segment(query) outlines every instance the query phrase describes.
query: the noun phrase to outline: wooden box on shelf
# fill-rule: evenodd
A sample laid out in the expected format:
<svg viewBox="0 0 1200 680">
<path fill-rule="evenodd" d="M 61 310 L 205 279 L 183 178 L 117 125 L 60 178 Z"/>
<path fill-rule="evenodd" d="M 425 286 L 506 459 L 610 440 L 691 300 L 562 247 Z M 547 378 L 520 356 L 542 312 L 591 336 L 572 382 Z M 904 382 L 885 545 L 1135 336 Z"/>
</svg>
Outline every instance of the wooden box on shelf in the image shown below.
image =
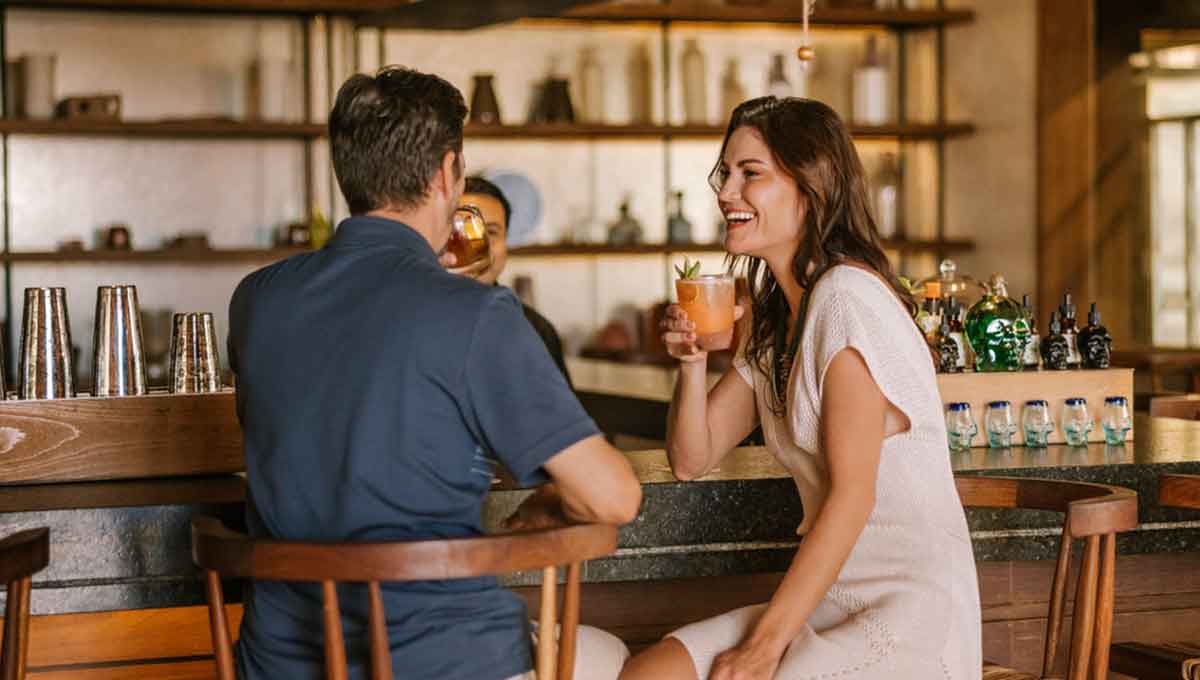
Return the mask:
<svg viewBox="0 0 1200 680">
<path fill-rule="evenodd" d="M 1093 426 L 1088 439 L 1093 442 L 1103 442 L 1105 436 L 1099 422 L 1105 398 L 1113 396 L 1125 397 L 1132 413 L 1133 403 L 1133 369 L 1113 368 L 1104 370 L 1036 371 L 1005 373 L 981 373 L 941 374 L 937 376 L 943 406 L 956 402 L 969 403 L 980 433 L 972 442 L 979 447 L 988 445 L 983 422 L 988 402 L 1003 400 L 1011 402 L 1014 420 L 1018 426 L 1018 433 L 1014 438 L 1015 444 L 1024 445 L 1024 433 L 1020 426 L 1023 407 L 1026 401 L 1042 399 L 1047 402 L 1056 427 L 1049 440 L 1053 444 L 1065 444 L 1062 428 L 1062 416 L 1066 399 L 1077 397 L 1086 399 Z M 1131 428 L 1126 440 L 1132 440 L 1135 433 Z"/>
<path fill-rule="evenodd" d="M 0 400 L 0 484 L 12 484 L 234 473 L 243 470 L 242 437 L 236 415 L 234 390 L 228 389 L 218 393 L 177 395 L 160 392 L 143 396 L 99 398 L 89 396 L 55 400 Z"/>
</svg>

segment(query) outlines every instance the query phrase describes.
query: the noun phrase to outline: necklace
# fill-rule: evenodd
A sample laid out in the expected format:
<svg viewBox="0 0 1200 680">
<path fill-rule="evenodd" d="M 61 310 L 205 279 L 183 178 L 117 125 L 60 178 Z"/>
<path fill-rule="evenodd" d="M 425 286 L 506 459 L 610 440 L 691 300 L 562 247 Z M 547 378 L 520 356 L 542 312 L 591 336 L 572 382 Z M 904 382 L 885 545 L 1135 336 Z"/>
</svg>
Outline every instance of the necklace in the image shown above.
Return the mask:
<svg viewBox="0 0 1200 680">
<path fill-rule="evenodd" d="M 776 331 L 774 354 L 773 388 L 776 401 L 780 406 L 786 405 L 788 388 L 791 372 L 799 345 L 802 314 L 798 314 L 790 343 L 786 339 L 787 324 L 780 324 Z"/>
</svg>

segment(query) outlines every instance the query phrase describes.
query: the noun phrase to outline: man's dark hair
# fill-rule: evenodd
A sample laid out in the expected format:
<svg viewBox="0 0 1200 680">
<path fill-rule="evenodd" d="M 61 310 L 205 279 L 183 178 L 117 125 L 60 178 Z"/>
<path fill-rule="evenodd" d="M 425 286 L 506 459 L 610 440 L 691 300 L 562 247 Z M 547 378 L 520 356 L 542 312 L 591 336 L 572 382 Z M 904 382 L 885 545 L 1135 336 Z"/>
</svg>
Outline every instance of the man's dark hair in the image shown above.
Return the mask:
<svg viewBox="0 0 1200 680">
<path fill-rule="evenodd" d="M 437 76 L 391 65 L 382 69 L 373 77 L 363 74 L 355 74 L 341 86 L 329 119 L 332 160 L 338 181 L 352 214 L 359 214 L 378 209 L 411 209 L 422 203 L 446 153 L 452 151 L 462 154 L 463 123 L 467 110 L 462 94 L 451 84 Z"/>
<path fill-rule="evenodd" d="M 511 205 L 499 187 L 492 182 L 480 176 L 469 176 L 465 181 L 465 188 L 464 193 L 469 194 L 485 195 L 496 199 L 501 205 L 505 214 L 505 223 L 506 229 L 511 219 Z"/>
</svg>

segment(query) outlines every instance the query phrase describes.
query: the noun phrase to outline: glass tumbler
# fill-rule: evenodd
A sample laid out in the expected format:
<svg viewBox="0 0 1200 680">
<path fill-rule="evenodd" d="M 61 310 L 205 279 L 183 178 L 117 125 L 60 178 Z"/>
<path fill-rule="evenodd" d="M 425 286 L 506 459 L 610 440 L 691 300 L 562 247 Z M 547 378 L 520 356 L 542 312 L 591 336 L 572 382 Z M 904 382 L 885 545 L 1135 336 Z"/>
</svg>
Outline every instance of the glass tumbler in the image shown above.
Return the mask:
<svg viewBox="0 0 1200 680">
<path fill-rule="evenodd" d="M 1101 417 L 1101 422 L 1104 432 L 1106 443 L 1113 446 L 1119 446 L 1124 444 L 1127 432 L 1131 429 L 1131 419 L 1127 399 L 1121 396 L 1106 397 Z"/>
<path fill-rule="evenodd" d="M 971 441 L 978 432 L 978 428 L 974 420 L 969 404 L 959 402 L 949 404 L 946 414 L 946 425 L 950 451 L 968 451 L 971 447 Z"/>
<path fill-rule="evenodd" d="M 1067 398 L 1062 421 L 1063 430 L 1067 444 L 1071 446 L 1087 446 L 1089 434 L 1093 427 L 1090 414 L 1087 407 L 1086 399 L 1082 398 Z"/>
<path fill-rule="evenodd" d="M 1049 410 L 1048 403 L 1044 400 L 1030 400 L 1025 403 L 1022 421 L 1026 447 L 1037 448 L 1047 448 L 1050 434 L 1054 432 L 1055 426 Z"/>
<path fill-rule="evenodd" d="M 1010 402 L 1006 401 L 993 401 L 988 403 L 985 418 L 985 425 L 989 448 L 1007 448 L 1012 446 L 1013 435 L 1018 431 L 1018 427 L 1014 420 Z"/>
</svg>

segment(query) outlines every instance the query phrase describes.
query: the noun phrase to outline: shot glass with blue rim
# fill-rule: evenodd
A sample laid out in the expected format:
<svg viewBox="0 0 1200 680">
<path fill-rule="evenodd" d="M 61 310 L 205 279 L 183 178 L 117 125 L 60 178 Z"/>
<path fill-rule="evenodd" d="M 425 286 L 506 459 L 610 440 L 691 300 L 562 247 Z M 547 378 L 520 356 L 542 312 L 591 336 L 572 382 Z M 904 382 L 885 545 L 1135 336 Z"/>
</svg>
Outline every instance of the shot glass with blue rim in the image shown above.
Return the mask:
<svg viewBox="0 0 1200 680">
<path fill-rule="evenodd" d="M 1090 431 L 1094 428 L 1085 398 L 1075 397 L 1066 400 L 1062 423 L 1062 427 L 1067 444 L 1071 446 L 1087 446 Z"/>
<path fill-rule="evenodd" d="M 1119 446 L 1124 444 L 1127 432 L 1131 429 L 1131 419 L 1127 399 L 1122 396 L 1105 397 L 1105 402 L 1100 421 L 1104 431 L 1106 445 Z"/>
<path fill-rule="evenodd" d="M 1050 434 L 1054 431 L 1055 427 L 1048 404 L 1045 400 L 1031 400 L 1025 402 L 1022 420 L 1024 435 L 1025 446 L 1033 448 L 1044 448 L 1048 446 Z"/>
<path fill-rule="evenodd" d="M 968 403 L 958 402 L 949 404 L 946 414 L 946 425 L 950 451 L 968 451 L 971 447 L 971 441 L 978 432 L 978 428 L 975 422 Z"/>
<path fill-rule="evenodd" d="M 985 415 L 985 427 L 989 448 L 1008 448 L 1012 446 L 1014 436 L 1018 430 L 1018 426 L 1014 421 L 1011 405 L 1009 401 L 993 401 L 988 403 Z"/>
</svg>

